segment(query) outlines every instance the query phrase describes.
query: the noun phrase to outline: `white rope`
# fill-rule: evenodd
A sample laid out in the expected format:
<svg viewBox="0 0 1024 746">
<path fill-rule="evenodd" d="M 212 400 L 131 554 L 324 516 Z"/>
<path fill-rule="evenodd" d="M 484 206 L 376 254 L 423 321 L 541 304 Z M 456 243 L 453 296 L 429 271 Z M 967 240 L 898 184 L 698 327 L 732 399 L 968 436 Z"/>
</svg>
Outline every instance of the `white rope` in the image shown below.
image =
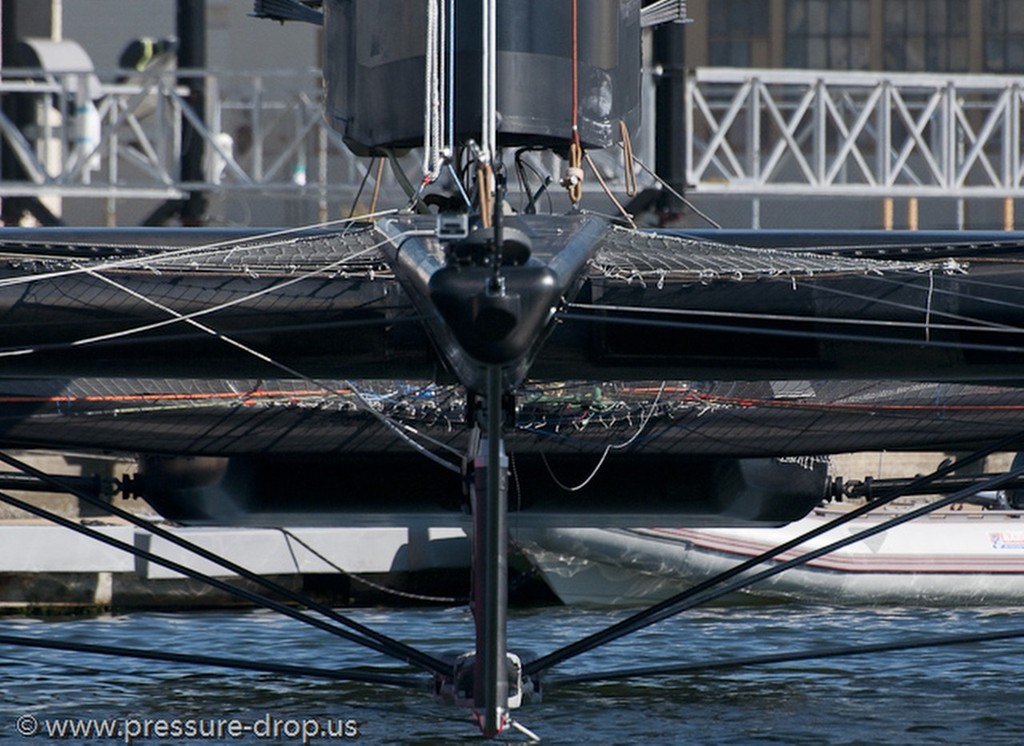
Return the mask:
<svg viewBox="0 0 1024 746">
<path fill-rule="evenodd" d="M 443 150 L 445 141 L 444 118 L 447 105 L 447 54 L 453 52 L 447 48 L 445 43 L 447 32 L 447 13 L 445 0 L 439 0 L 437 74 L 437 104 L 435 110 L 435 121 L 437 142 L 434 147 L 438 154 L 438 176 L 443 163 L 451 154 Z"/>
<path fill-rule="evenodd" d="M 170 318 L 100 335 L 77 339 L 67 344 L 73 348 L 127 337 L 203 317 L 234 306 L 244 304 L 263 296 L 273 293 L 316 276 L 342 267 L 346 264 L 389 243 L 389 238 L 334 262 L 298 275 L 271 286 L 244 295 L 229 301 L 185 314 L 177 312 Z M 14 350 L 0 351 L 0 358 L 30 354 L 37 352 L 39 348 L 23 348 Z M 105 282 L 112 283 L 109 279 L 99 274 L 99 268 L 83 267 L 81 270 Z M 405 232 L 400 237 L 412 235 L 433 235 L 433 231 L 418 230 Z M 136 297 L 145 300 L 143 296 L 132 292 Z M 118 289 L 126 290 L 123 286 L 117 284 Z M 168 311 L 165 307 L 158 306 L 161 310 Z"/>
<path fill-rule="evenodd" d="M 253 241 L 264 241 L 299 234 L 309 230 L 363 222 L 398 213 L 397 209 L 389 209 L 378 212 L 264 233 L 255 234 L 235 239 L 213 243 L 167 250 L 162 252 L 104 262 L 86 267 L 78 265 L 72 269 L 40 273 L 23 276 L 0 278 L 0 288 L 34 283 L 40 281 L 55 279 L 93 272 L 101 272 L 140 265 L 154 264 L 171 259 L 178 259 L 186 257 L 202 258 L 230 252 Z"/>
<path fill-rule="evenodd" d="M 184 315 L 108 277 L 104 276 L 89 268 L 84 268 L 86 273 L 180 320 L 280 370 L 293 377 L 307 382 L 337 396 L 344 396 L 343 392 L 319 380 L 306 375 L 295 369 L 272 358 L 265 354 L 194 319 L 185 319 Z M 402 426 L 375 409 L 355 385 L 347 379 L 344 384 L 353 394 L 365 411 L 369 413 L 401 439 L 421 454 L 450 471 L 461 474 L 461 466 L 448 462 L 425 448 L 404 431 Z"/>
<path fill-rule="evenodd" d="M 611 451 L 626 448 L 634 442 L 644 430 L 655 411 L 666 386 L 666 382 L 662 381 L 657 395 L 642 419 L 635 433 L 627 440 L 623 442 L 606 446 L 597 464 L 588 477 L 576 486 L 569 486 L 561 482 L 553 472 L 544 453 L 541 453 L 541 457 L 549 474 L 558 487 L 569 492 L 574 492 L 582 490 L 597 476 L 605 461 Z"/>
<path fill-rule="evenodd" d="M 931 325 L 932 305 L 934 290 L 934 271 L 928 272 L 929 282 L 925 313 L 925 338 L 926 342 L 930 342 L 931 330 Z"/>
<path fill-rule="evenodd" d="M 448 0 L 448 9 L 447 70 L 447 88 L 445 92 L 447 100 L 448 153 L 451 158 L 455 152 L 455 145 L 456 131 L 454 107 L 455 101 L 455 74 L 456 52 L 455 46 L 456 42 L 456 25 L 455 0 Z M 456 182 L 462 191 L 461 181 L 454 172 Z M 465 202 L 469 204 L 468 197 Z"/>
<path fill-rule="evenodd" d="M 444 65 L 440 61 L 440 41 L 444 32 L 439 0 L 427 0 L 427 16 L 425 70 L 423 173 L 424 183 L 436 181 L 441 172 L 441 153 L 443 146 L 443 137 L 441 119 L 443 104 L 442 93 Z"/>
<path fill-rule="evenodd" d="M 482 99 L 483 109 L 482 113 L 481 154 L 482 159 L 489 163 L 493 161 L 496 151 L 496 0 L 483 0 L 483 10 Z"/>
</svg>

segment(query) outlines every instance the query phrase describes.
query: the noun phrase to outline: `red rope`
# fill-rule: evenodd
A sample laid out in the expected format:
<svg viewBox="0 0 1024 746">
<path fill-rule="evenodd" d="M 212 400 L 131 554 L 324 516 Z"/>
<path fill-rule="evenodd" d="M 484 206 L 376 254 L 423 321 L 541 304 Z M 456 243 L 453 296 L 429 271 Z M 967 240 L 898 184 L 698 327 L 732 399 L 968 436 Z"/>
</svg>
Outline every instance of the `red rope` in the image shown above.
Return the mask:
<svg viewBox="0 0 1024 746">
<path fill-rule="evenodd" d="M 321 397 L 328 393 L 350 393 L 349 389 L 336 392 L 329 392 L 325 389 L 312 390 L 270 390 L 245 392 L 159 393 L 148 393 L 113 395 L 58 395 L 48 396 L 18 395 L 0 396 L 0 403 L 113 403 L 165 401 L 239 400 L 245 402 L 273 398 L 295 400 L 311 397 Z"/>
<path fill-rule="evenodd" d="M 578 57 L 578 0 L 572 0 L 572 114 L 571 118 L 572 128 L 572 136 L 573 144 L 579 149 L 580 143 L 578 124 L 578 66 L 579 62 Z"/>
</svg>

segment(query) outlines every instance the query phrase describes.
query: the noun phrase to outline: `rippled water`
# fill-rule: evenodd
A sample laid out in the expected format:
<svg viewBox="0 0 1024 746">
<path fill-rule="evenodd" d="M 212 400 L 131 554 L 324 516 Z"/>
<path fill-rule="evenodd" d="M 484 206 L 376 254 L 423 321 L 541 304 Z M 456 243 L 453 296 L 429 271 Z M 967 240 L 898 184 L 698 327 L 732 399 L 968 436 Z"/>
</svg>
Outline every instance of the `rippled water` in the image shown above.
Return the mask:
<svg viewBox="0 0 1024 746">
<path fill-rule="evenodd" d="M 543 738 L 543 743 L 839 744 L 920 743 L 1024 744 L 1024 708 L 1021 696 L 1024 640 L 689 674 L 645 683 L 584 684 L 547 689 L 543 701 L 517 709 L 514 717 Z M 280 722 L 357 720 L 360 743 L 443 743 L 479 741 L 467 712 L 433 702 L 427 693 L 221 670 L 3 646 L 0 650 L 0 737 L 3 743 L 46 743 L 45 736 L 23 737 L 17 731 L 18 718 L 30 714 L 41 725 L 60 718 L 260 721 L 268 715 Z M 788 605 L 707 609 L 659 624 L 628 639 L 570 661 L 560 670 L 566 673 L 653 663 L 702 661 L 805 648 L 1024 627 L 1024 610 L 960 609 L 848 609 Z M 0 633 L 334 667 L 385 662 L 327 634 L 265 612 L 138 614 L 67 620 L 1 619 Z M 466 649 L 472 638 L 471 615 L 462 609 L 354 610 L 356 620 L 437 654 Z M 541 654 L 623 617 L 624 612 L 547 608 L 515 611 L 509 626 L 511 648 Z M 204 740 L 208 743 L 302 743 L 281 731 L 275 740 L 246 736 Z M 153 738 L 135 743 L 187 743 L 197 739 Z M 62 742 L 114 743 L 126 740 L 120 737 Z M 523 741 L 514 731 L 498 740 Z M 344 742 L 324 737 L 310 743 Z"/>
</svg>

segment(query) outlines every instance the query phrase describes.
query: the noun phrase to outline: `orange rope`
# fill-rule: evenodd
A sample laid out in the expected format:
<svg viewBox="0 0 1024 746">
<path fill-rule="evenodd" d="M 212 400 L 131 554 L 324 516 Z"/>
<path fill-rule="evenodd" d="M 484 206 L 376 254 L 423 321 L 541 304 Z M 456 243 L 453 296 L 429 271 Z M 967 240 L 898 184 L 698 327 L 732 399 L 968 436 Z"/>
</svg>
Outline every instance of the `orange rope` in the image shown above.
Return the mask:
<svg viewBox="0 0 1024 746">
<path fill-rule="evenodd" d="M 375 213 L 381 186 L 385 162 L 385 158 L 378 158 L 376 174 L 375 175 L 374 190 L 373 190 L 369 213 Z"/>
<path fill-rule="evenodd" d="M 578 0 L 572 0 L 572 111 L 571 115 L 572 131 L 572 140 L 574 145 L 580 149 L 580 142 L 578 124 Z"/>
<path fill-rule="evenodd" d="M 493 191 L 493 172 L 490 163 L 480 163 L 477 168 L 477 182 L 479 198 L 478 199 L 479 203 L 482 227 L 488 230 L 492 224 L 494 206 L 492 197 Z"/>
<path fill-rule="evenodd" d="M 569 164 L 567 172 L 562 184 L 567 190 L 571 201 L 575 207 L 582 199 L 582 183 L 584 174 L 582 168 L 582 150 L 579 132 L 578 120 L 579 98 L 578 90 L 579 86 L 578 71 L 579 60 L 578 37 L 578 0 L 572 0 L 571 6 L 572 12 L 572 27 L 571 31 L 572 43 L 572 73 L 571 78 L 572 82 L 571 101 L 572 105 L 571 118 L 571 144 L 569 150 Z"/>
<path fill-rule="evenodd" d="M 296 399 L 306 397 L 320 397 L 330 394 L 346 394 L 351 392 L 347 390 L 332 392 L 322 390 L 272 391 L 261 391 L 241 393 L 235 392 L 180 393 L 146 394 L 102 395 L 66 396 L 0 396 L 0 403 L 108 403 L 169 400 L 176 401 L 235 400 L 244 401 L 273 398 Z"/>
<path fill-rule="evenodd" d="M 619 200 L 614 196 L 588 152 L 585 156 L 587 162 L 605 193 L 609 200 L 614 204 L 629 226 L 634 230 L 638 229 L 632 217 L 626 210 Z"/>
<path fill-rule="evenodd" d="M 632 197 L 636 196 L 638 189 L 634 164 L 634 155 L 628 128 L 624 120 L 620 120 L 619 124 L 620 128 L 620 135 L 623 152 L 624 162 L 624 173 L 625 191 L 628 197 Z"/>
</svg>

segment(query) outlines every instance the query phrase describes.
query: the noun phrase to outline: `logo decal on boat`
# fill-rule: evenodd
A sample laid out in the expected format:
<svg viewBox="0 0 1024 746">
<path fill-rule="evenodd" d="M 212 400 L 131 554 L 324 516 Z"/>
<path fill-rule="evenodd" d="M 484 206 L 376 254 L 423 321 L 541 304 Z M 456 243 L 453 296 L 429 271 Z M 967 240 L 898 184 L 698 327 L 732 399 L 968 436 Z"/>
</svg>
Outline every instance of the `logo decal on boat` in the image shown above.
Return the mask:
<svg viewBox="0 0 1024 746">
<path fill-rule="evenodd" d="M 1024 549 L 1024 533 L 1016 532 L 992 532 L 990 535 L 993 549 Z"/>
</svg>

